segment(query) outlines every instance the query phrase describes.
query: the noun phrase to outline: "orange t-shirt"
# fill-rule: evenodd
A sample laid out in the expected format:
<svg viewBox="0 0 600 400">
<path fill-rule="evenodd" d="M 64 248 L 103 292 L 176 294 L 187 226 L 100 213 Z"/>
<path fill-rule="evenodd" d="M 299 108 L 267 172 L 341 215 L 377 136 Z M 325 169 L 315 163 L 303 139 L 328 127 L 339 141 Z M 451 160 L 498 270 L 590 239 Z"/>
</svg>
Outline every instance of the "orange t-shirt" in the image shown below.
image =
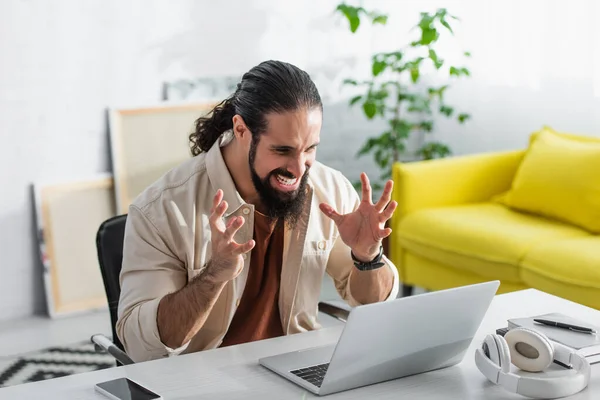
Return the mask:
<svg viewBox="0 0 600 400">
<path fill-rule="evenodd" d="M 281 322 L 278 303 L 283 251 L 284 227 L 282 221 L 274 221 L 256 211 L 254 221 L 254 234 L 255 246 L 251 252 L 251 257 L 246 285 L 241 300 L 228 330 L 220 347 L 238 344 L 281 336 L 284 334 Z"/>
</svg>

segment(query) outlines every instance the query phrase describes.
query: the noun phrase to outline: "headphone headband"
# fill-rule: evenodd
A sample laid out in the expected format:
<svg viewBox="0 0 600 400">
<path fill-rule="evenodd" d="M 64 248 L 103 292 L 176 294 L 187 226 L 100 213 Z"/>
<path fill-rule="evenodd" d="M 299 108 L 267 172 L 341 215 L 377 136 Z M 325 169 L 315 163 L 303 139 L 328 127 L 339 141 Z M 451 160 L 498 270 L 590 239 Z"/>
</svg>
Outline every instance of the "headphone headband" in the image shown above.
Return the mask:
<svg viewBox="0 0 600 400">
<path fill-rule="evenodd" d="M 557 398 L 572 395 L 586 388 L 589 382 L 590 372 L 590 365 L 588 361 L 574 350 L 558 343 L 549 341 L 552 359 L 561 363 L 572 367 L 573 371 L 565 371 L 565 375 L 553 376 L 523 376 L 510 372 L 510 365 L 506 366 L 503 371 L 501 359 L 505 350 L 499 349 L 487 349 L 487 355 L 483 348 L 489 343 L 497 343 L 497 341 L 507 341 L 500 335 L 488 335 L 485 340 L 483 346 L 478 348 L 475 353 L 475 362 L 477 367 L 487 379 L 511 392 L 534 398 Z M 544 340 L 548 338 L 535 331 L 517 328 L 512 336 L 527 335 L 527 339 L 541 335 Z M 497 363 L 493 360 L 494 352 L 498 352 L 500 357 Z M 539 354 L 548 349 L 546 347 L 542 347 Z M 505 357 L 511 361 L 510 354 Z M 534 340 L 528 343 L 539 343 Z"/>
</svg>

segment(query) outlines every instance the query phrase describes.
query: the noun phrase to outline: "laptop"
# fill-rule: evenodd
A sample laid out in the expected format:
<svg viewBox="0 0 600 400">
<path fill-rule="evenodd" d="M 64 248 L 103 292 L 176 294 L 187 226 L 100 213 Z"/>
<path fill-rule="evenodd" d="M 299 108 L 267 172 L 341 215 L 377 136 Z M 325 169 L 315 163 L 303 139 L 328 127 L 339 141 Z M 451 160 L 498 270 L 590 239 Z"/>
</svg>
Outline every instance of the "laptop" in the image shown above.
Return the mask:
<svg viewBox="0 0 600 400">
<path fill-rule="evenodd" d="M 499 287 L 499 280 L 411 296 L 390 301 L 358 306 L 351 310 L 339 340 L 333 345 L 291 352 L 259 359 L 259 364 L 317 395 L 326 395 L 394 379 L 452 366 L 461 362 Z"/>
</svg>

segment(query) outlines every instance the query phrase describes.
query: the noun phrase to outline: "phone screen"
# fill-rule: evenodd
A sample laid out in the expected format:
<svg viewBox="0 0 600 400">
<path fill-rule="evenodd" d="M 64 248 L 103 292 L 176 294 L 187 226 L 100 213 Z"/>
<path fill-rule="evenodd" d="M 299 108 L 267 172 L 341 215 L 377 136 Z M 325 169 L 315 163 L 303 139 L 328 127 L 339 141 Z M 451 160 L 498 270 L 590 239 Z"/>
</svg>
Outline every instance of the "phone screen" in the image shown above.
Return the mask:
<svg viewBox="0 0 600 400">
<path fill-rule="evenodd" d="M 120 400 L 153 400 L 162 398 L 159 395 L 126 378 L 120 378 L 118 379 L 96 384 L 97 388 L 111 395 Z"/>
</svg>

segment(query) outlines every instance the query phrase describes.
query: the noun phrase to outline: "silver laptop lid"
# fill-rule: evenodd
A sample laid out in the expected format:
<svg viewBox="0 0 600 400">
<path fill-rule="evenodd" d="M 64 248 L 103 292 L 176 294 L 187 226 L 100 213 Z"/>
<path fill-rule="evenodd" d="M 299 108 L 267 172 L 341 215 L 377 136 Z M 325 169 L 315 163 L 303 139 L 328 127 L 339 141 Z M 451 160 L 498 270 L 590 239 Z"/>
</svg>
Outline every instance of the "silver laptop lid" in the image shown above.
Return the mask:
<svg viewBox="0 0 600 400">
<path fill-rule="evenodd" d="M 326 376 L 321 387 L 321 394 L 331 393 L 351 387 L 356 387 L 441 368 L 453 365 L 461 361 L 482 321 L 499 286 L 499 280 L 466 286 L 397 299 L 389 302 L 375 303 L 354 308 L 350 313 L 343 333 L 338 342 Z"/>
</svg>

